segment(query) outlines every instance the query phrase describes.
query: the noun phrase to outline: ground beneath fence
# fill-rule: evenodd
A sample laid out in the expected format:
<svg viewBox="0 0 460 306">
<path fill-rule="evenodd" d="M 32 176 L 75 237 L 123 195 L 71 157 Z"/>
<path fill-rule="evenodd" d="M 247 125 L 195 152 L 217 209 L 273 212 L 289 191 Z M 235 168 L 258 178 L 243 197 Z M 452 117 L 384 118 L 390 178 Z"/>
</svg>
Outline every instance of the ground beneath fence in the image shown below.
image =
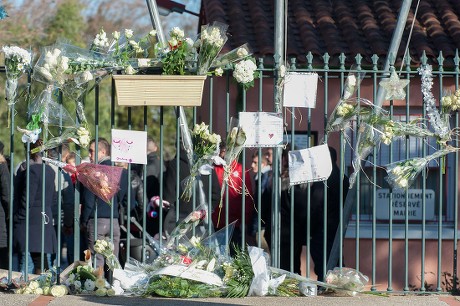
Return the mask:
<svg viewBox="0 0 460 306">
<path fill-rule="evenodd" d="M 196 306 L 203 305 L 207 306 L 222 305 L 253 305 L 274 306 L 287 305 L 291 306 L 318 305 L 336 305 L 340 306 L 349 305 L 357 306 L 380 305 L 443 305 L 460 306 L 460 297 L 445 295 L 431 295 L 421 296 L 409 295 L 405 296 L 399 295 L 393 295 L 386 297 L 369 295 L 365 294 L 354 297 L 337 297 L 327 296 L 305 297 L 286 298 L 276 297 L 250 297 L 239 299 L 225 299 L 219 298 L 197 299 L 146 298 L 122 296 L 106 297 L 100 297 L 85 295 L 68 295 L 60 298 L 56 298 L 45 296 L 12 294 L 0 294 L 0 305 L 16 306 L 43 306 L 48 305 L 53 306 L 62 305 L 83 306 L 106 305 L 119 305 L 142 306 L 146 305 L 165 306 Z"/>
</svg>

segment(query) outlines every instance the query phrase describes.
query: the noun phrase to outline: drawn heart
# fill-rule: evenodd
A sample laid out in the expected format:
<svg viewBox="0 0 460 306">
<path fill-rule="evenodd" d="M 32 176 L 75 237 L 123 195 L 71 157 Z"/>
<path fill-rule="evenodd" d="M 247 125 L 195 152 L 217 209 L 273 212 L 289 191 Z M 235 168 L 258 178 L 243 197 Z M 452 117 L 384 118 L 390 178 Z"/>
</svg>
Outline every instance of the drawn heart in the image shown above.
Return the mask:
<svg viewBox="0 0 460 306">
<path fill-rule="evenodd" d="M 268 135 L 270 136 L 269 137 L 270 139 L 273 138 L 274 134 L 272 133 Z"/>
</svg>

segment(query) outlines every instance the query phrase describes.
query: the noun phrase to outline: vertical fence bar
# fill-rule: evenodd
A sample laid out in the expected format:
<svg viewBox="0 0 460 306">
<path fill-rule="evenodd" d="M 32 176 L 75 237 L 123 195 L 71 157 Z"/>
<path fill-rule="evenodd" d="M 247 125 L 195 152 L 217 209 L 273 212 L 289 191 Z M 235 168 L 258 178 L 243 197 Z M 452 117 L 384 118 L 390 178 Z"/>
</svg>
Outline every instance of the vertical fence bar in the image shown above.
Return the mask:
<svg viewBox="0 0 460 306">
<path fill-rule="evenodd" d="M 455 152 L 454 159 L 454 167 L 455 171 L 454 178 L 454 224 L 453 257 L 453 291 L 458 293 L 458 283 L 457 285 L 458 277 L 458 272 L 457 268 L 458 258 L 458 230 L 457 232 L 458 224 L 458 191 L 458 174 L 456 170 L 459 166 L 459 156 L 458 152 Z M 458 90 L 459 88 L 459 75 L 460 71 L 459 66 L 460 59 L 459 54 L 457 48 L 454 60 L 455 66 L 454 74 L 455 82 L 455 89 Z M 454 119 L 456 128 L 459 126 L 459 115 L 457 111 Z M 455 146 L 459 146 L 459 137 L 455 136 L 454 140 Z"/>
<path fill-rule="evenodd" d="M 376 286 L 376 267 L 377 263 L 376 252 L 377 254 L 376 245 L 376 238 L 377 234 L 376 221 L 377 217 L 376 200 L 377 187 L 376 184 L 373 184 L 372 189 L 372 248 L 372 273 L 371 280 L 372 284 L 371 291 L 375 291 L 376 289 L 375 284 Z M 373 72 L 372 76 L 373 86 L 373 99 L 375 102 L 377 92 L 376 91 L 378 85 L 377 81 L 378 77 L 378 56 L 374 55 L 372 58 L 373 64 Z M 373 179 L 376 180 L 377 178 L 377 173 L 376 169 L 377 161 L 377 149 L 378 148 L 374 147 L 373 154 Z"/>
<path fill-rule="evenodd" d="M 442 290 L 441 284 L 442 264 L 442 248 L 443 238 L 442 240 L 443 232 L 443 214 L 444 192 L 444 178 L 445 162 L 445 158 L 441 156 L 439 163 L 439 196 L 438 219 L 438 255 L 437 278 L 437 286 L 436 291 L 441 292 Z M 444 59 L 441 50 L 438 59 L 439 66 L 438 66 L 439 88 L 439 99 L 440 101 L 442 96 L 443 76 L 443 71 L 444 73 L 443 64 Z M 440 103 L 440 107 L 442 107 L 441 102 Z M 437 147 L 440 148 L 440 145 Z"/>
</svg>

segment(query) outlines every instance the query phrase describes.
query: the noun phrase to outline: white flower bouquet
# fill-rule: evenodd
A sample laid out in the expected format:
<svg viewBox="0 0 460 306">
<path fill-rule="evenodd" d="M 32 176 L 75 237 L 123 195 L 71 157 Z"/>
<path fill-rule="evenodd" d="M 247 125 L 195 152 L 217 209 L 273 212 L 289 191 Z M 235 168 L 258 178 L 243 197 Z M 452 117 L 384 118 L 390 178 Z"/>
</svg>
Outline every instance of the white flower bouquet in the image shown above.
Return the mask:
<svg viewBox="0 0 460 306">
<path fill-rule="evenodd" d="M 16 46 L 3 46 L 2 51 L 5 56 L 5 60 L 6 76 L 7 78 L 5 88 L 5 96 L 9 106 L 9 111 L 11 114 L 11 107 L 15 104 L 15 100 L 17 95 L 18 84 L 18 80 L 22 73 L 30 69 L 31 61 L 31 53 L 26 50 Z M 10 116 L 8 116 L 8 120 L 10 120 Z"/>
<path fill-rule="evenodd" d="M 386 170 L 388 175 L 385 179 L 393 189 L 404 189 L 410 187 L 420 172 L 432 161 L 436 159 L 444 156 L 450 153 L 458 151 L 460 149 L 451 146 L 447 146 L 443 149 L 439 150 L 432 154 L 428 156 L 424 157 L 419 157 L 401 161 L 395 162 L 391 164 L 387 165 Z"/>
<path fill-rule="evenodd" d="M 325 277 L 325 280 L 327 284 L 334 286 L 335 287 L 326 287 L 330 291 L 343 292 L 349 295 L 353 296 L 362 291 L 369 280 L 369 278 L 360 272 L 354 269 L 345 267 L 337 267 L 332 270 L 328 271 Z"/>
<path fill-rule="evenodd" d="M 213 157 L 218 155 L 219 147 L 221 140 L 220 135 L 214 133 L 210 133 L 209 126 L 203 122 L 200 124 L 195 124 L 194 128 L 191 132 L 191 136 L 193 145 L 193 148 L 185 148 L 193 162 L 190 171 L 190 175 L 183 182 L 184 189 L 182 195 L 182 199 L 189 201 L 192 195 L 194 183 L 196 178 L 200 173 L 200 168 L 211 165 Z"/>
<path fill-rule="evenodd" d="M 254 80 L 259 77 L 259 72 L 257 71 L 257 67 L 255 63 L 255 58 L 250 57 L 236 63 L 234 66 L 233 76 L 238 83 L 242 85 L 245 91 L 254 86 Z"/>
<path fill-rule="evenodd" d="M 234 118 L 231 118 L 230 125 L 230 131 L 228 134 L 226 142 L 226 146 L 225 163 L 223 163 L 224 173 L 223 178 L 223 182 L 221 188 L 221 193 L 219 205 L 219 211 L 218 220 L 216 226 L 219 227 L 221 211 L 223 206 L 224 195 L 225 193 L 226 187 L 234 189 L 238 193 L 242 194 L 248 192 L 245 187 L 242 187 L 241 181 L 237 182 L 229 176 L 234 172 L 238 159 L 243 148 L 246 140 L 246 134 L 242 127 L 238 123 L 238 119 Z"/>
<path fill-rule="evenodd" d="M 198 68 L 197 75 L 204 75 L 208 74 L 208 72 L 213 62 L 217 57 L 228 38 L 226 34 L 227 29 L 228 25 L 219 22 L 215 22 L 211 25 L 202 26 L 199 40 L 198 59 Z"/>
<path fill-rule="evenodd" d="M 223 67 L 229 64 L 231 64 L 242 60 L 246 58 L 252 54 L 252 52 L 248 44 L 246 43 L 222 55 L 217 56 L 217 58 L 212 62 L 211 67 Z"/>
<path fill-rule="evenodd" d="M 104 240 L 98 239 L 95 244 L 94 247 L 94 251 L 104 256 L 106 260 L 106 263 L 111 270 L 118 269 L 122 268 L 117 258 L 114 254 L 113 251 L 114 251 L 114 247 L 113 243 L 109 240 Z"/>
</svg>

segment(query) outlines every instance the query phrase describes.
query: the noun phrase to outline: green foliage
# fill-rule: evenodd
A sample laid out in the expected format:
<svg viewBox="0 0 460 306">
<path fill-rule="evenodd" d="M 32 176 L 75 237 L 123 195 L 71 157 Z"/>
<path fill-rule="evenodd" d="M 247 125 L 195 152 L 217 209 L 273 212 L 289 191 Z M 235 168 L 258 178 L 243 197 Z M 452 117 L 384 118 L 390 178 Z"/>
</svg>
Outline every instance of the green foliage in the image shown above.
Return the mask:
<svg viewBox="0 0 460 306">
<path fill-rule="evenodd" d="M 56 14 L 50 18 L 44 32 L 47 33 L 46 45 L 54 43 L 59 38 L 65 38 L 71 40 L 72 44 L 82 47 L 85 47 L 86 43 L 83 39 L 82 32 L 85 32 L 86 24 L 81 12 L 83 6 L 79 0 L 66 0 L 58 4 Z"/>
</svg>

